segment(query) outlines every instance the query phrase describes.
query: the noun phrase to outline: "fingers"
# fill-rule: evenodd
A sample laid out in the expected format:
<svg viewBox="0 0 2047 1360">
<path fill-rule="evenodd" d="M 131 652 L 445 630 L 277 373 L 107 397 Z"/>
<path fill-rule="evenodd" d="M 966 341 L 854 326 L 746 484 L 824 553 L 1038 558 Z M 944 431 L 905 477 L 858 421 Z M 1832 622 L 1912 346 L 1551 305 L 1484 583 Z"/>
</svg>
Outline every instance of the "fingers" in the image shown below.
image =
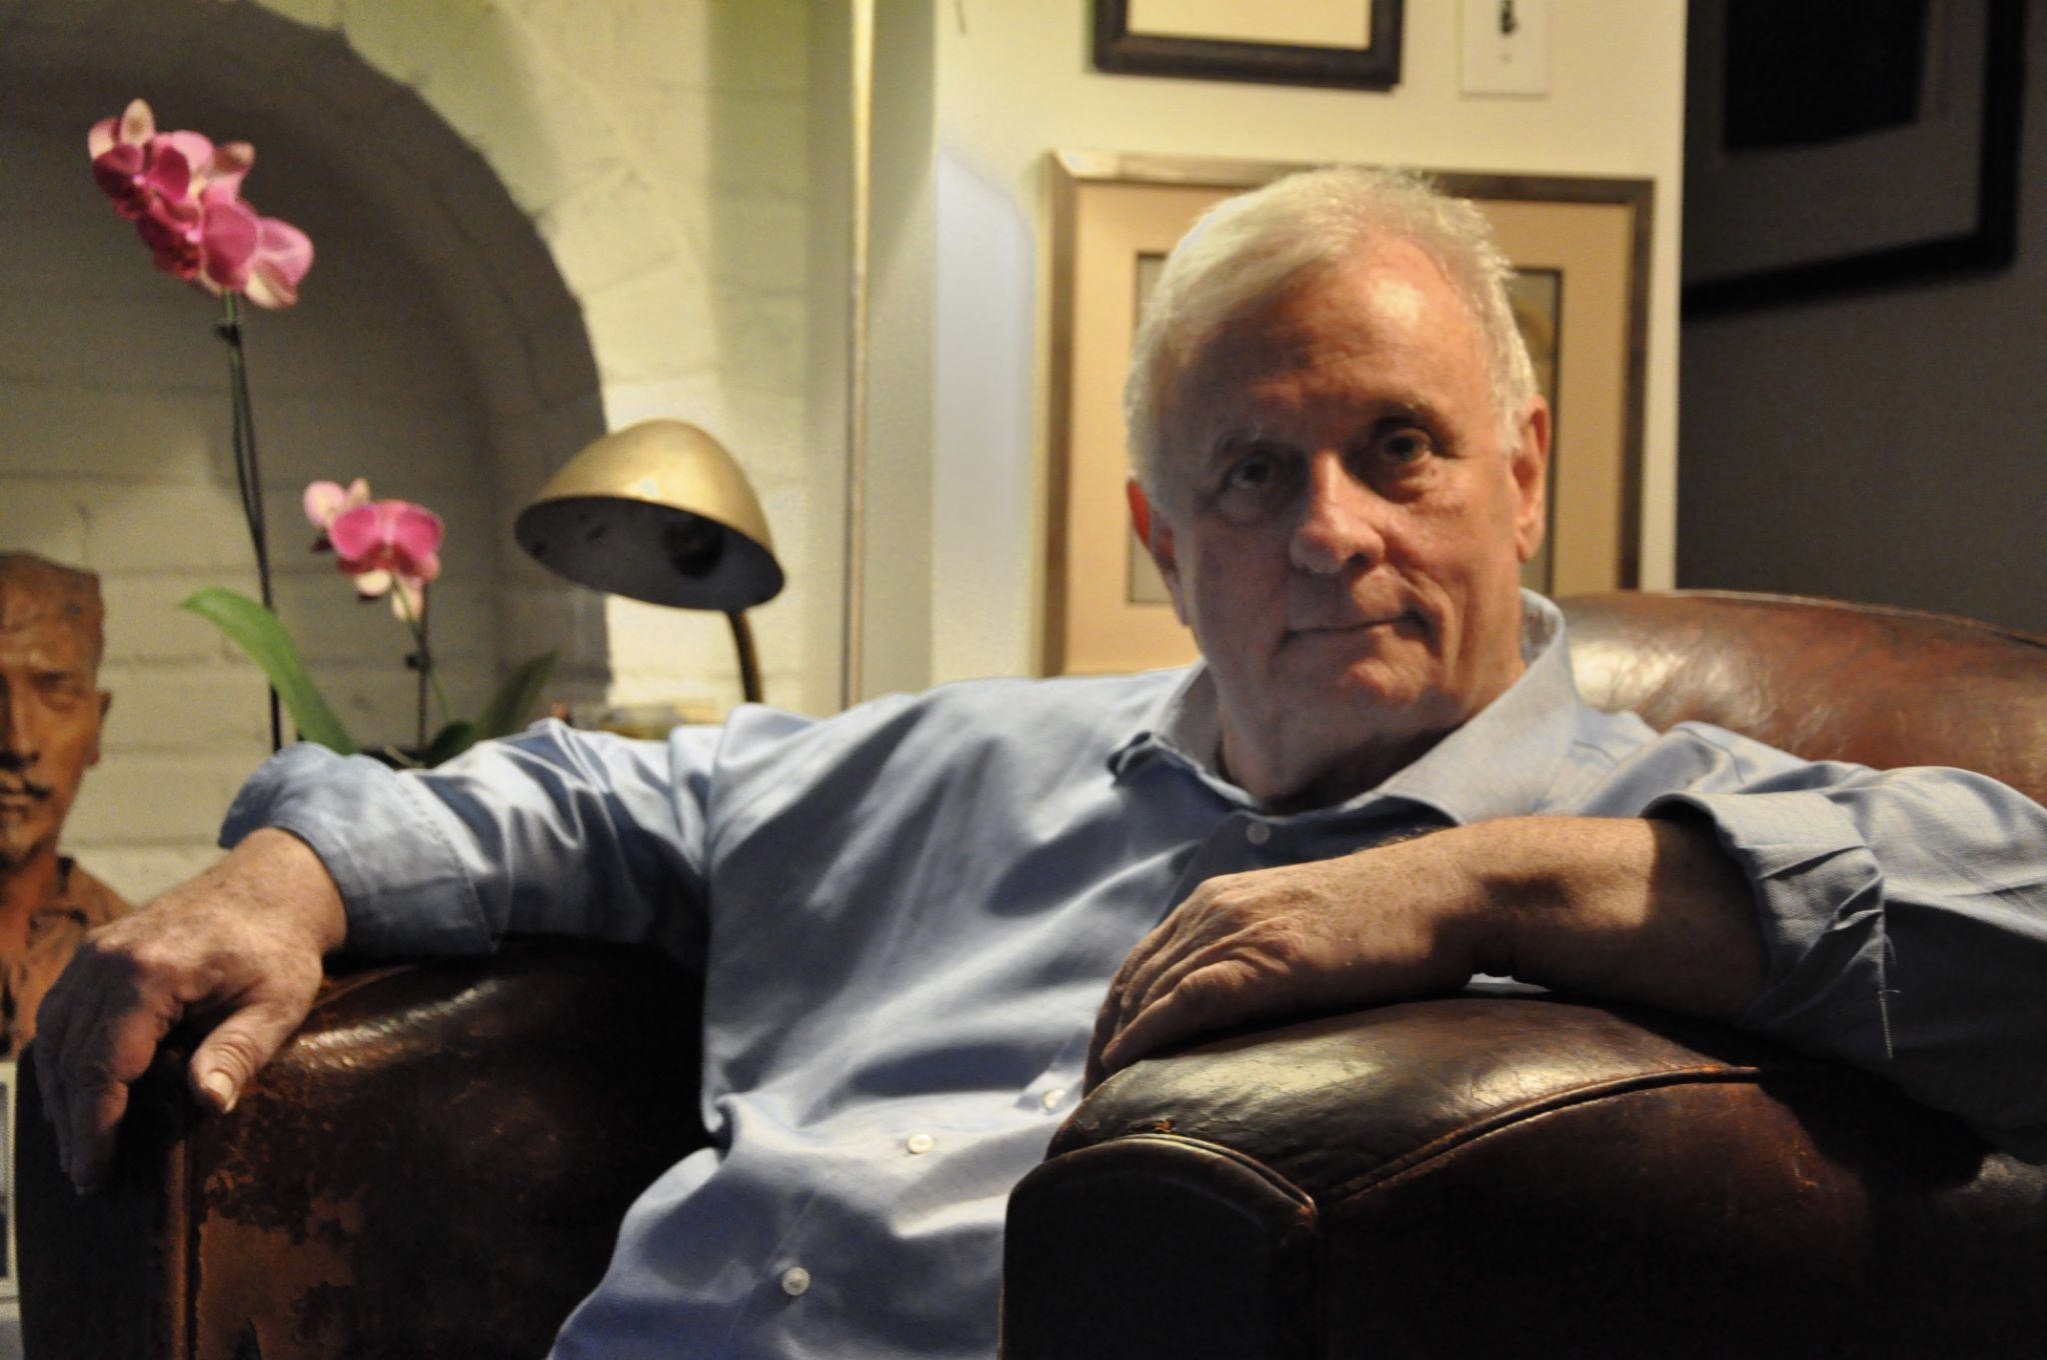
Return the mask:
<svg viewBox="0 0 2047 1360">
<path fill-rule="evenodd" d="M 1191 967 L 1154 999 L 1141 1007 L 1104 1048 L 1099 1061 L 1105 1074 L 1116 1072 L 1147 1055 L 1204 1033 L 1228 1028 L 1259 1013 L 1257 984 L 1267 971 L 1245 957 L 1230 957 Z"/>
<path fill-rule="evenodd" d="M 1120 1026 L 1120 997 L 1114 985 L 1098 1010 L 1090 1041 L 1083 1079 L 1083 1093 L 1090 1092 L 1110 1074 L 1102 1059 L 1102 1054 Z"/>
<path fill-rule="evenodd" d="M 1418 852 L 1387 849 L 1209 879 L 1193 892 L 1126 959 L 1096 1020 L 1087 1078 L 1090 1084 L 1164 1046 L 1255 1020 L 1291 1017 L 1333 1005 L 1370 1004 L 1453 985 L 1470 974 L 1466 933 L 1443 929 L 1473 905 L 1444 888 L 1459 889 L 1459 876 L 1436 871 L 1419 876 L 1408 864 Z"/>
<path fill-rule="evenodd" d="M 321 977 L 323 955 L 345 940 L 346 922 L 337 887 L 314 852 L 289 832 L 255 832 L 219 864 L 140 910 L 93 931 L 52 989 L 39 1014 L 37 1070 L 66 1172 L 83 1188 L 102 1181 L 112 1159 L 114 1131 L 128 1104 L 128 1086 L 150 1067 L 158 1041 L 187 1013 L 224 1017 L 194 1055 L 189 1077 L 201 1102 L 221 1112 L 234 1106 L 256 1073 L 309 1011 Z"/>
<path fill-rule="evenodd" d="M 187 1069 L 193 1095 L 220 1114 L 231 1111 L 259 1070 L 264 1067 L 305 1018 L 306 1008 L 283 1002 L 255 1003 L 235 1012 L 212 1031 L 195 1051 Z"/>
<path fill-rule="evenodd" d="M 103 1183 L 113 1160 L 114 1131 L 127 1107 L 129 1087 L 148 1068 L 160 1039 L 177 1017 L 179 1007 L 167 998 L 150 1005 L 129 985 L 107 981 L 108 969 L 87 967 L 87 974 L 101 974 L 102 988 L 74 988 L 66 1006 L 56 1013 L 56 1033 L 39 1035 L 38 1075 L 53 1122 L 61 1168 L 82 1191 Z"/>
<path fill-rule="evenodd" d="M 116 1080 L 68 1085 L 61 1096 L 65 1122 L 58 1126 L 71 1132 L 58 1134 L 62 1169 L 82 1193 L 105 1183 L 113 1159 L 114 1131 L 128 1104 L 128 1084 Z"/>
<path fill-rule="evenodd" d="M 1210 880 L 1135 947 L 1118 972 L 1098 1013 L 1091 1039 L 1084 1088 L 1090 1090 L 1102 1080 L 1169 1036 L 1140 1050 L 1120 1039 L 1136 1018 L 1157 1005 L 1196 970 L 1211 963 L 1226 946 L 1233 926 L 1226 913 L 1213 910 L 1221 880 Z M 1170 1036 L 1175 1031 L 1169 1026 L 1157 1032 Z M 1107 1061 L 1113 1047 L 1116 1062 Z"/>
</svg>

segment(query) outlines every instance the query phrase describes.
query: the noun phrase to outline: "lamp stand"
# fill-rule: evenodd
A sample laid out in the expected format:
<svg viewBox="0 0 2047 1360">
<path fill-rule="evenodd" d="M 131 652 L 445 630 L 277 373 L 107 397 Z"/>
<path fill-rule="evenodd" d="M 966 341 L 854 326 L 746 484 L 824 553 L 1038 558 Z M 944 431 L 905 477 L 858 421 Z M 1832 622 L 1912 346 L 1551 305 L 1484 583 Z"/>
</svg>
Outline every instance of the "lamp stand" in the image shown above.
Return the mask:
<svg viewBox="0 0 2047 1360">
<path fill-rule="evenodd" d="M 738 657 L 743 698 L 747 702 L 760 702 L 762 697 L 757 659 L 751 630 L 743 611 L 727 611 L 726 616 L 730 624 Z"/>
</svg>

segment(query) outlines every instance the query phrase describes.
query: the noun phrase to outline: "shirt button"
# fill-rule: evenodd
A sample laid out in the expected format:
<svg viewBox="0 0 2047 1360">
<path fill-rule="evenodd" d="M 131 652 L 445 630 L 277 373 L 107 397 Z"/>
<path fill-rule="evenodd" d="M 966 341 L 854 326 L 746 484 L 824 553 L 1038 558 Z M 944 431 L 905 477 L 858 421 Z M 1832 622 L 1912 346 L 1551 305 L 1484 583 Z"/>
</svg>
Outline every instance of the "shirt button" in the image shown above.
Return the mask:
<svg viewBox="0 0 2047 1360">
<path fill-rule="evenodd" d="M 1247 824 L 1245 831 L 1246 838 L 1253 846 L 1263 846 L 1268 842 L 1271 836 L 1271 829 L 1269 825 L 1263 822 L 1254 821 Z"/>
<path fill-rule="evenodd" d="M 905 1148 L 911 1155 L 921 1155 L 929 1152 L 936 1146 L 936 1139 L 932 1134 L 920 1132 L 912 1135 L 905 1140 Z"/>
<path fill-rule="evenodd" d="M 1067 1093 L 1065 1088 L 1052 1088 L 1044 1092 L 1041 1097 L 1041 1101 L 1044 1108 L 1049 1111 L 1057 1108 L 1064 1099 Z"/>
<path fill-rule="evenodd" d="M 791 1297 L 799 1297 L 808 1291 L 812 1282 L 811 1274 L 804 1268 L 799 1266 L 790 1268 L 780 1277 L 780 1285 L 784 1292 Z"/>
</svg>

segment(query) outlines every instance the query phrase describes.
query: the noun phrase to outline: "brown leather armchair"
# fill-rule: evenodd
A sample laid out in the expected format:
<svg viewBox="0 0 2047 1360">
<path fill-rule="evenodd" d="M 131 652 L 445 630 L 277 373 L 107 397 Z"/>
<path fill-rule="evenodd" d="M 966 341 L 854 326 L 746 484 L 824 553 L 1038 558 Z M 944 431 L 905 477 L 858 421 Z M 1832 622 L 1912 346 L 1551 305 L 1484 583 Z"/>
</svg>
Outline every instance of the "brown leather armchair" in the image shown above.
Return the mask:
<svg viewBox="0 0 2047 1360">
<path fill-rule="evenodd" d="M 1010 1360 L 1111 1356 L 2034 1355 L 2047 1331 L 2047 1171 L 1991 1151 L 1952 1120 L 1911 1106 L 1870 1080 L 1707 1024 L 1553 998 L 1480 995 L 1387 1007 L 1207 1044 L 1120 1073 L 1081 1105 L 1011 1201 L 1003 1343 Z M 703 1136 L 694 1105 L 695 989 L 647 951 L 528 943 L 488 960 L 376 970 L 339 981 L 232 1117 L 195 1116 L 172 1058 L 138 1088 L 111 1193 L 80 1200 L 61 1180 L 26 1078 L 17 1166 L 25 1343 L 32 1359 L 539 1355 L 559 1320 L 600 1273 L 624 1205 Z M 2047 797 L 2047 641 L 1921 614 L 1779 598 L 1681 593 L 1569 601 L 1579 682 L 1593 703 L 1636 709 L 1656 725 L 1703 717 L 1814 757 L 1970 766 Z"/>
</svg>

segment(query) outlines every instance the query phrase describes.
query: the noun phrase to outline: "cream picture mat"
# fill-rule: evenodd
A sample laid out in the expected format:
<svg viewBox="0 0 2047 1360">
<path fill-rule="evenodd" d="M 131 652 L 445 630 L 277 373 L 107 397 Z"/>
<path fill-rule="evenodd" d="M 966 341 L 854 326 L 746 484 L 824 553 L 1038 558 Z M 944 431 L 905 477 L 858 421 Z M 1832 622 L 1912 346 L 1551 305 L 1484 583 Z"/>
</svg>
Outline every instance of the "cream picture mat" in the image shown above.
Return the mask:
<svg viewBox="0 0 2047 1360">
<path fill-rule="evenodd" d="M 1061 151 L 1054 157 L 1054 277 L 1050 504 L 1042 660 L 1045 673 L 1108 673 L 1184 664 L 1196 655 L 1192 638 L 1141 577 L 1131 541 L 1123 487 L 1128 471 L 1120 405 L 1144 260 L 1167 252 L 1198 214 L 1216 201 L 1297 167 Z M 1509 256 L 1521 269 L 1555 274 L 1554 438 L 1548 542 L 1529 582 L 1560 595 L 1635 584 L 1649 187 L 1646 181 L 1445 175 L 1445 188 L 1471 196 L 1494 223 Z"/>
<path fill-rule="evenodd" d="M 1239 0 L 1128 0 L 1129 32 L 1223 41 L 1273 43 L 1340 48 L 1370 48 L 1373 22 L 1369 0 L 1289 0 L 1285 5 L 1251 6 Z"/>
</svg>

